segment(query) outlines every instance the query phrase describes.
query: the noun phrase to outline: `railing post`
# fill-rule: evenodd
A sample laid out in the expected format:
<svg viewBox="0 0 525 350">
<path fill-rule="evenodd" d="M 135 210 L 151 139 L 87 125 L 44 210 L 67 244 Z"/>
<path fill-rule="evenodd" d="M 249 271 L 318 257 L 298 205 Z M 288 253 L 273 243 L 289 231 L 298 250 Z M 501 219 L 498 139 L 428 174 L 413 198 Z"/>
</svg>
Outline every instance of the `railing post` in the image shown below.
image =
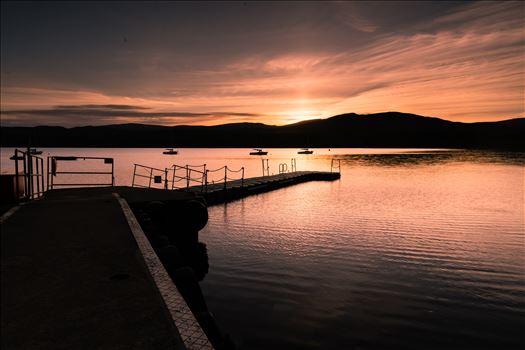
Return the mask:
<svg viewBox="0 0 525 350">
<path fill-rule="evenodd" d="M 226 190 L 227 186 L 226 181 L 227 183 L 227 166 L 225 166 L 225 170 L 224 185 L 224 190 Z"/>
<path fill-rule="evenodd" d="M 206 170 L 205 173 L 205 193 L 207 193 L 208 179 L 208 170 Z"/>
<path fill-rule="evenodd" d="M 175 185 L 175 175 L 177 167 L 177 165 L 175 164 L 172 166 L 173 168 L 172 185 L 171 188 L 173 190 L 175 186 L 174 183 Z"/>
<path fill-rule="evenodd" d="M 168 178 L 168 171 L 166 167 L 165 170 L 165 183 L 164 187 L 166 191 L 168 188 L 168 181 L 167 176 Z"/>
<path fill-rule="evenodd" d="M 42 197 L 45 191 L 44 174 L 44 162 L 43 158 L 40 159 L 41 163 L 42 175 L 41 179 L 42 195 Z"/>
<path fill-rule="evenodd" d="M 36 180 L 37 185 L 37 189 L 36 196 L 39 197 L 40 193 L 40 179 L 38 176 Z M 37 177 L 39 174 L 39 162 L 37 157 L 36 159 L 35 165 L 36 167 L 36 171 Z"/>
<path fill-rule="evenodd" d="M 15 177 L 16 185 L 15 183 L 16 193 L 16 200 L 20 199 L 19 198 L 19 194 L 20 190 L 19 185 L 19 176 L 18 171 L 19 173 L 18 166 L 18 149 L 15 149 L 14 155 L 15 159 Z"/>
<path fill-rule="evenodd" d="M 187 189 L 189 189 L 190 178 L 190 174 L 189 167 L 190 166 L 186 165 L 186 175 Z"/>
<path fill-rule="evenodd" d="M 134 164 L 134 169 L 132 181 L 132 187 L 134 187 L 135 181 L 135 176 L 136 172 L 137 164 Z"/>
<path fill-rule="evenodd" d="M 153 168 L 150 168 L 150 170 L 149 183 L 148 188 L 151 188 L 151 184 L 153 173 Z"/>
<path fill-rule="evenodd" d="M 114 170 L 114 160 L 112 157 L 111 168 L 111 175 L 112 181 L 112 185 L 113 187 L 115 183 Z"/>
<path fill-rule="evenodd" d="M 26 154 L 22 152 L 23 156 L 23 168 L 24 186 L 24 197 L 27 196 L 28 192 L 27 172 L 26 159 Z"/>
<path fill-rule="evenodd" d="M 242 169 L 242 174 L 241 183 L 241 187 L 244 187 L 244 167 L 240 168 Z"/>
</svg>

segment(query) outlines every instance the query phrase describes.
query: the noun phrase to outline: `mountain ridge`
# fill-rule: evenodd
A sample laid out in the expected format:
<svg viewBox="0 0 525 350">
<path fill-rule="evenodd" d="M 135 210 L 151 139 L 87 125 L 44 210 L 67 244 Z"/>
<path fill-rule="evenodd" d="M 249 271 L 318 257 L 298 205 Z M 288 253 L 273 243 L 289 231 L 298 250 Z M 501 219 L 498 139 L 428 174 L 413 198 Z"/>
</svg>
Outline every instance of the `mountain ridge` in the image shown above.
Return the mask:
<svg viewBox="0 0 525 350">
<path fill-rule="evenodd" d="M 514 118 L 501 121 L 466 123 L 399 112 L 384 112 L 372 114 L 345 113 L 325 119 L 314 119 L 281 126 L 245 122 L 206 126 L 179 125 L 175 126 L 165 126 L 134 123 L 76 127 L 68 128 L 57 126 L 15 127 L 0 126 L 0 145 L 4 147 L 15 146 L 24 146 L 31 140 L 31 147 L 312 147 L 409 147 L 486 148 L 525 149 L 525 118 Z"/>
</svg>

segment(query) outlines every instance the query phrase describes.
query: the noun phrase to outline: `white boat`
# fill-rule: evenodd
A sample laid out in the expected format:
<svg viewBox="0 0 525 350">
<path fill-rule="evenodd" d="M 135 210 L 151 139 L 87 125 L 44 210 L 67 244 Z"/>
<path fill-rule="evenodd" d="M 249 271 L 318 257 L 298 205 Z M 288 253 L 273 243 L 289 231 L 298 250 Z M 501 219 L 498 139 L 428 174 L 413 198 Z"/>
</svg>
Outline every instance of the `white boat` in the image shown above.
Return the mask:
<svg viewBox="0 0 525 350">
<path fill-rule="evenodd" d="M 269 153 L 266 151 L 261 150 L 263 149 L 254 149 L 254 151 L 249 153 L 251 155 L 266 155 Z"/>
<path fill-rule="evenodd" d="M 170 155 L 174 155 L 178 154 L 178 151 L 173 149 L 174 148 L 167 148 L 164 152 L 163 150 L 163 154 Z"/>
<path fill-rule="evenodd" d="M 299 152 L 298 150 L 298 154 L 312 154 L 313 152 L 313 150 L 309 150 L 308 148 L 305 148 L 301 149 Z"/>
</svg>

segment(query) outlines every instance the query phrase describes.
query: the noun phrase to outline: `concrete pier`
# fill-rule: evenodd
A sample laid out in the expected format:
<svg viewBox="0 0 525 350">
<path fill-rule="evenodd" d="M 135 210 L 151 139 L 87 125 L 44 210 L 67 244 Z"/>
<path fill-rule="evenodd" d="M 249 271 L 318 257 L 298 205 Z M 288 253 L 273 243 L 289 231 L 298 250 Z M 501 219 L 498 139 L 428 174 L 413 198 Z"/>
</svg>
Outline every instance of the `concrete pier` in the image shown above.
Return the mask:
<svg viewBox="0 0 525 350">
<path fill-rule="evenodd" d="M 211 346 L 190 312 L 182 317 L 184 329 L 175 324 L 168 303 L 176 300 L 184 302 L 173 285 L 174 294 L 167 303 L 148 266 L 149 262 L 137 243 L 121 206 L 113 193 L 120 192 L 132 202 L 141 198 L 159 198 L 159 191 L 124 188 L 98 188 L 49 191 L 43 199 L 26 203 L 1 224 L 1 348 L 10 349 L 211 349 Z M 163 193 L 165 199 L 182 200 L 195 195 L 179 193 Z M 162 269 L 160 262 L 156 268 Z"/>
</svg>

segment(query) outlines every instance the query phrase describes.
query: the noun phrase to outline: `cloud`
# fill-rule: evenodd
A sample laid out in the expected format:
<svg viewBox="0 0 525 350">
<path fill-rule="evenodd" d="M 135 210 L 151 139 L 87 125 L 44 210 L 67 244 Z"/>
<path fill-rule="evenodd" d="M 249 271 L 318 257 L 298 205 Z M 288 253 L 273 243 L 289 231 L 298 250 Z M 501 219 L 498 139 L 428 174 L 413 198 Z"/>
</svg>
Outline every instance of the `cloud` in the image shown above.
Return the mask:
<svg viewBox="0 0 525 350">
<path fill-rule="evenodd" d="M 55 37 L 36 33 L 39 39 L 50 42 L 47 50 L 16 44 L 30 41 L 17 37 L 27 32 L 2 30 L 2 39 L 12 33 L 17 40 L 2 40 L 2 123 L 73 125 L 123 122 L 208 124 L 235 121 L 257 121 L 280 124 L 315 115 L 324 117 L 347 112 L 369 113 L 394 110 L 464 121 L 498 120 L 523 115 L 524 67 L 523 54 L 525 39 L 522 2 L 408 2 L 396 3 L 332 2 L 273 5 L 269 3 L 251 3 L 246 6 L 227 5 L 208 12 L 196 11 L 195 15 L 206 17 L 198 26 L 179 14 L 194 11 L 192 3 L 180 8 L 174 4 L 160 14 L 155 5 L 144 10 L 145 19 L 139 25 L 128 23 L 127 43 L 123 47 L 122 36 L 118 36 L 118 46 L 113 46 L 109 37 L 95 38 L 84 28 L 70 27 L 83 38 L 81 46 L 53 27 Z M 93 30 L 100 31 L 107 24 L 103 19 L 112 12 L 108 9 L 99 13 L 102 25 Z M 126 22 L 128 7 L 124 6 L 118 22 Z M 178 20 L 170 19 L 172 6 Z M 50 20 L 43 27 L 55 25 Z"/>
<path fill-rule="evenodd" d="M 175 111 L 164 111 L 166 112 L 152 111 L 148 107 L 129 105 L 109 105 L 67 105 L 57 106 L 48 109 L 2 110 L 3 119 L 2 124 L 7 125 L 38 124 L 47 121 L 52 121 L 47 124 L 56 125 L 83 125 L 87 124 L 91 125 L 110 124 L 124 121 L 129 122 L 157 123 L 164 124 L 168 123 L 189 121 L 190 123 L 199 122 L 234 119 L 238 117 L 246 118 L 259 116 L 258 114 L 250 113 L 226 112 L 216 112 L 198 113 Z"/>
</svg>

